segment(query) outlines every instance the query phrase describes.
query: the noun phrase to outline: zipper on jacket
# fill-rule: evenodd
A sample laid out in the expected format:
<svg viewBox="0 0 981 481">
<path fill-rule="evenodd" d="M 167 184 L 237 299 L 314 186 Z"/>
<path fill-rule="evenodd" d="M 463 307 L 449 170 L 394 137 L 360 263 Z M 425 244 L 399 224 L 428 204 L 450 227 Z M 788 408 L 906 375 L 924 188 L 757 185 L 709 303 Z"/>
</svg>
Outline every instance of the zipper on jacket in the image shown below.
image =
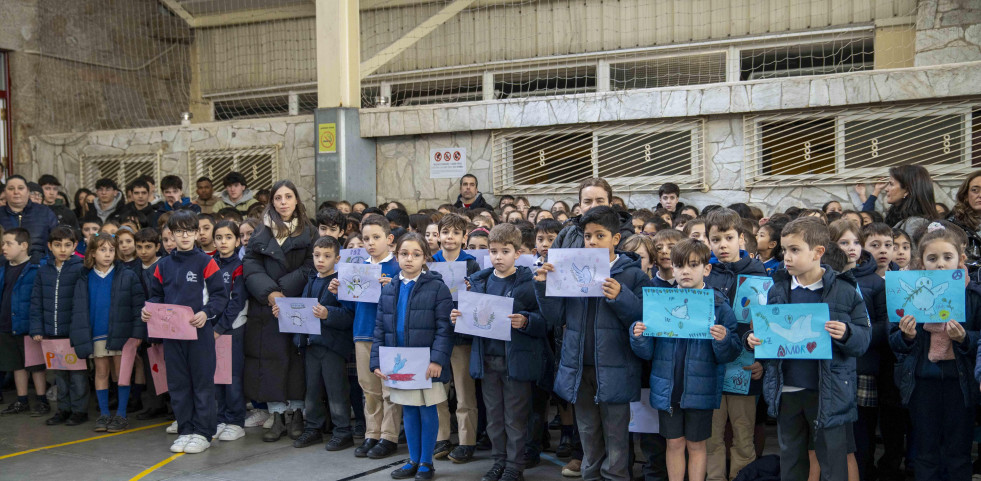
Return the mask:
<svg viewBox="0 0 981 481">
<path fill-rule="evenodd" d="M 61 270 L 59 269 L 57 270 L 56 283 L 54 293 L 55 293 L 54 312 L 54 317 L 53 315 L 54 323 L 54 334 L 58 336 L 58 295 L 60 282 L 60 278 Z M 42 316 L 42 331 L 43 329 L 43 314 Z"/>
</svg>

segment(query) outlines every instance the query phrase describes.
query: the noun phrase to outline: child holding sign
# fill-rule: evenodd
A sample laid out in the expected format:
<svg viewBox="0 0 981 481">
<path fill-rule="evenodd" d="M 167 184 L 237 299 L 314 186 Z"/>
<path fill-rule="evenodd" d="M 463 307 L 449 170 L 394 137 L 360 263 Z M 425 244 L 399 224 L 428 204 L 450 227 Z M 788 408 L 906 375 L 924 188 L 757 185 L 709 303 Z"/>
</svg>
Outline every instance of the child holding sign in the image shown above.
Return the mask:
<svg viewBox="0 0 981 481">
<path fill-rule="evenodd" d="M 474 336 L 469 364 L 469 374 L 474 379 L 482 379 L 482 393 L 487 412 L 487 432 L 492 444 L 493 467 L 484 475 L 484 479 L 521 479 L 525 464 L 526 428 L 530 416 L 534 384 L 542 380 L 544 368 L 546 325 L 538 310 L 531 269 L 515 266 L 521 248 L 522 236 L 520 230 L 512 224 L 500 224 L 491 229 L 489 236 L 489 253 L 494 267 L 482 270 L 470 277 L 471 291 L 514 299 L 514 313 L 508 316 L 511 327 L 511 341 L 505 341 Z M 464 314 L 455 309 L 450 317 L 453 323 Z"/>
<path fill-rule="evenodd" d="M 214 258 L 219 268 L 228 301 L 223 313 L 219 316 L 214 326 L 214 337 L 216 341 L 221 335 L 231 335 L 232 376 L 230 384 L 216 385 L 218 413 L 218 424 L 215 437 L 223 441 L 231 441 L 239 439 L 245 435 L 244 426 L 246 412 L 243 385 L 244 355 L 244 336 L 248 295 L 245 284 L 242 263 L 237 254 L 240 241 L 240 229 L 236 221 L 224 220 L 217 223 L 214 229 L 213 236 L 216 251 Z"/>
<path fill-rule="evenodd" d="M 714 310 L 715 324 L 709 329 L 712 339 L 683 339 L 644 337 L 645 324 L 639 321 L 633 325 L 631 343 L 632 351 L 643 359 L 652 361 L 650 383 L 650 404 L 659 411 L 660 434 L 667 438 L 667 467 L 670 480 L 683 480 L 686 472 L 686 447 L 688 452 L 687 474 L 690 480 L 705 480 L 707 461 L 706 442 L 712 434 L 713 412 L 721 406 L 724 366 L 740 355 L 740 342 L 735 332 L 736 320 L 727 298 L 715 289 Z M 704 243 L 691 239 L 686 239 L 675 245 L 671 252 L 672 269 L 677 288 L 686 289 L 710 289 L 703 280 L 711 270 L 709 249 Z"/>
<path fill-rule="evenodd" d="M 95 432 L 119 432 L 129 428 L 126 413 L 131 386 L 118 385 L 118 408 L 115 416 L 110 415 L 108 390 L 111 370 L 118 374 L 122 358 L 122 348 L 130 338 L 144 339 L 147 335 L 145 325 L 139 321 L 140 311 L 145 301 L 143 288 L 136 273 L 125 267 L 121 261 L 117 261 L 116 238 L 110 235 L 98 233 L 89 238 L 84 265 L 74 288 L 73 313 L 70 338 L 80 360 L 92 356 L 95 362 L 95 386 L 100 415 L 95 424 Z"/>
<path fill-rule="evenodd" d="M 768 305 L 782 304 L 827 303 L 831 320 L 824 325 L 832 340 L 832 360 L 773 360 L 768 362 L 764 379 L 764 393 L 771 416 L 777 417 L 781 451 L 780 456 L 781 480 L 807 480 L 810 464 L 808 458 L 808 440 L 813 439 L 822 479 L 826 481 L 847 479 L 848 430 L 857 417 L 855 359 L 864 353 L 869 344 L 870 324 L 865 306 L 854 279 L 849 273 L 839 274 L 820 263 L 830 239 L 828 229 L 818 218 L 804 217 L 790 222 L 782 229 L 781 238 L 786 269 L 775 271 L 773 276 L 774 284 L 768 294 Z M 745 337 L 747 346 L 751 350 L 763 344 L 750 330 Z"/>
<path fill-rule="evenodd" d="M 50 413 L 50 407 L 45 396 L 45 365 L 25 366 L 25 338 L 30 332 L 31 295 L 38 266 L 37 262 L 31 260 L 29 252 L 31 241 L 29 232 L 22 228 L 13 228 L 2 233 L 2 252 L 5 259 L 0 266 L 0 372 L 13 372 L 17 396 L 17 401 L 9 405 L 0 414 L 5 415 L 16 414 L 28 411 L 30 407 L 28 396 L 29 381 L 33 380 L 37 398 L 37 404 L 31 413 L 35 418 Z"/>
<path fill-rule="evenodd" d="M 947 479 L 970 479 L 972 474 L 971 453 L 973 434 L 973 416 L 981 373 L 975 366 L 980 324 L 981 286 L 970 282 L 965 297 L 966 319 L 950 319 L 945 322 L 925 323 L 909 314 L 904 315 L 898 324 L 892 325 L 889 341 L 899 360 L 901 376 L 898 380 L 902 402 L 909 408 L 911 416 L 911 451 L 915 456 L 912 463 L 917 480 L 943 479 L 945 470 Z M 965 269 L 967 237 L 960 228 L 946 221 L 935 221 L 928 225 L 919 243 L 917 258 L 913 261 L 926 270 L 948 270 Z M 956 271 L 953 282 L 966 284 L 968 275 L 958 276 Z M 962 289 L 960 285 L 948 285 L 947 290 Z M 973 369 L 975 378 L 970 376 Z"/>
<path fill-rule="evenodd" d="M 439 274 L 426 270 L 426 262 L 431 258 L 427 242 L 420 233 L 408 233 L 400 237 L 396 250 L 401 271 L 397 279 L 383 287 L 375 327 L 370 362 L 371 371 L 383 381 L 387 377 L 380 369 L 379 350 L 380 346 L 399 347 L 430 347 L 430 362 L 425 376 L 433 380 L 430 389 L 390 389 L 391 402 L 402 406 L 404 424 L 410 459 L 408 463 L 390 474 L 395 479 L 432 479 L 435 474 L 432 463 L 438 428 L 437 404 L 446 400 L 447 396 L 444 384 L 450 380 L 449 366 L 453 345 L 450 317 L 453 306 L 451 293 Z"/>
</svg>

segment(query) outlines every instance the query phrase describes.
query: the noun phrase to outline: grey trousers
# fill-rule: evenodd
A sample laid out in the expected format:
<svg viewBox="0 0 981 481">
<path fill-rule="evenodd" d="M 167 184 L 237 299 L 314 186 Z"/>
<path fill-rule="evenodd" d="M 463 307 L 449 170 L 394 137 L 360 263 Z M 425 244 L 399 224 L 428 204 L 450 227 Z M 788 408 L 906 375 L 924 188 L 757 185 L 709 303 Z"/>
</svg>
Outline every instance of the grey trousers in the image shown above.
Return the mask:
<svg viewBox="0 0 981 481">
<path fill-rule="evenodd" d="M 848 478 L 847 467 L 847 431 L 851 424 L 814 430 L 813 426 L 818 413 L 818 392 L 813 390 L 781 393 L 778 417 L 778 438 L 780 449 L 781 481 L 807 481 L 809 472 L 808 439 L 814 439 L 814 446 L 821 471 L 820 480 L 825 481 L 844 480 Z"/>
<path fill-rule="evenodd" d="M 57 370 L 53 371 L 57 388 L 57 410 L 64 412 L 69 411 L 73 413 L 86 413 L 88 408 L 89 396 L 89 391 L 88 372 L 83 370 L 81 371 Z"/>
<path fill-rule="evenodd" d="M 525 447 L 527 440 L 527 424 L 531 411 L 533 383 L 529 382 L 514 381 L 508 378 L 504 357 L 484 357 L 484 376 L 482 380 L 482 392 L 487 418 L 486 432 L 492 443 L 492 457 L 496 464 L 502 464 L 519 472 L 523 471 L 525 464 Z"/>
<path fill-rule="evenodd" d="M 326 421 L 326 411 L 324 401 L 325 390 L 330 413 L 330 420 L 333 425 L 333 437 L 352 437 L 350 421 L 350 403 L 349 384 L 346 367 L 346 360 L 337 353 L 318 345 L 306 346 L 305 359 L 306 390 L 305 407 L 305 429 L 320 429 Z"/>
<path fill-rule="evenodd" d="M 592 366 L 584 366 L 576 402 L 574 407 L 583 449 L 582 476 L 585 481 L 604 480 L 629 481 L 629 436 L 628 428 L 630 417 L 629 404 L 594 403 L 594 399 L 597 391 L 596 369 Z"/>
</svg>

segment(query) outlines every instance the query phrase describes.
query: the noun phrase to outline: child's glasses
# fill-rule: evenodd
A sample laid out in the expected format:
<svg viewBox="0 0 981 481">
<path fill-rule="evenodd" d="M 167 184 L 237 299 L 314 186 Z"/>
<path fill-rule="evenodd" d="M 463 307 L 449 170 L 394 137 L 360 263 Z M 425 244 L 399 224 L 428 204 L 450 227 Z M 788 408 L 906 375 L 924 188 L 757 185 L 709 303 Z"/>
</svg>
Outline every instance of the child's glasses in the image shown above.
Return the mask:
<svg viewBox="0 0 981 481">
<path fill-rule="evenodd" d="M 197 231 L 198 230 L 183 230 L 177 229 L 179 230 L 173 230 L 171 231 L 175 237 L 190 237 L 196 235 Z"/>
</svg>

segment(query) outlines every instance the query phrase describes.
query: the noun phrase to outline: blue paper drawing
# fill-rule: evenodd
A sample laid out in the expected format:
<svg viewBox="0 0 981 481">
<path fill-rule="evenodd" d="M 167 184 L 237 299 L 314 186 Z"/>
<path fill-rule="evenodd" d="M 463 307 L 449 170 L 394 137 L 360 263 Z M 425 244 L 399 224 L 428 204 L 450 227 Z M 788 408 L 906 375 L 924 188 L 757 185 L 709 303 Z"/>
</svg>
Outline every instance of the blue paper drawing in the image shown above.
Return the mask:
<svg viewBox="0 0 981 481">
<path fill-rule="evenodd" d="M 643 322 L 645 326 L 644 336 L 697 339 L 711 339 L 710 328 L 715 324 L 714 305 L 714 291 L 710 289 L 648 288 L 644 288 L 643 306 L 644 310 Z"/>
<path fill-rule="evenodd" d="M 906 315 L 913 315 L 917 323 L 942 323 L 951 320 L 966 321 L 964 271 L 960 270 L 945 270 L 943 271 L 887 271 L 886 276 L 886 293 L 887 309 L 890 322 L 897 322 Z"/>
<path fill-rule="evenodd" d="M 363 264 L 369 260 L 370 256 L 364 248 L 354 248 L 350 249 L 341 249 L 338 261 L 340 263 L 344 263 Z"/>
<path fill-rule="evenodd" d="M 823 303 L 814 304 L 785 304 L 769 306 L 751 306 L 751 312 L 754 335 L 764 343 L 755 349 L 755 358 L 760 359 L 832 359 L 832 341 L 830 335 L 825 329 L 825 324 L 830 320 L 828 305 Z"/>
<path fill-rule="evenodd" d="M 382 382 L 385 386 L 397 389 L 427 389 L 432 387 L 432 379 L 425 377 L 430 361 L 430 348 L 414 348 L 381 346 L 378 348 L 379 364 L 380 371 L 388 377 Z"/>
<path fill-rule="evenodd" d="M 738 277 L 733 309 L 738 323 L 748 323 L 750 320 L 749 315 L 751 306 L 758 305 L 766 305 L 768 292 L 773 284 L 772 279 L 768 277 L 740 275 Z"/>
<path fill-rule="evenodd" d="M 455 332 L 481 337 L 506 341 L 511 341 L 511 322 L 509 316 L 513 311 L 513 298 L 485 294 L 466 291 L 460 291 L 458 311 L 462 312 L 455 325 Z"/>
<path fill-rule="evenodd" d="M 610 258 L 608 249 L 590 248 L 564 249 L 550 249 L 548 262 L 553 265 L 554 271 L 549 273 L 546 282 L 546 295 L 552 297 L 604 297 L 602 286 L 606 279 L 610 277 Z"/>
<path fill-rule="evenodd" d="M 726 364 L 723 382 L 723 391 L 738 394 L 748 394 L 751 382 L 751 371 L 744 369 L 745 366 L 749 366 L 755 362 L 755 358 L 754 353 L 743 349 L 739 357 L 735 360 Z"/>
<path fill-rule="evenodd" d="M 401 353 L 397 353 L 394 362 L 392 370 L 392 374 L 396 374 L 400 372 L 402 368 L 406 365 L 407 359 L 402 358 Z"/>
</svg>

